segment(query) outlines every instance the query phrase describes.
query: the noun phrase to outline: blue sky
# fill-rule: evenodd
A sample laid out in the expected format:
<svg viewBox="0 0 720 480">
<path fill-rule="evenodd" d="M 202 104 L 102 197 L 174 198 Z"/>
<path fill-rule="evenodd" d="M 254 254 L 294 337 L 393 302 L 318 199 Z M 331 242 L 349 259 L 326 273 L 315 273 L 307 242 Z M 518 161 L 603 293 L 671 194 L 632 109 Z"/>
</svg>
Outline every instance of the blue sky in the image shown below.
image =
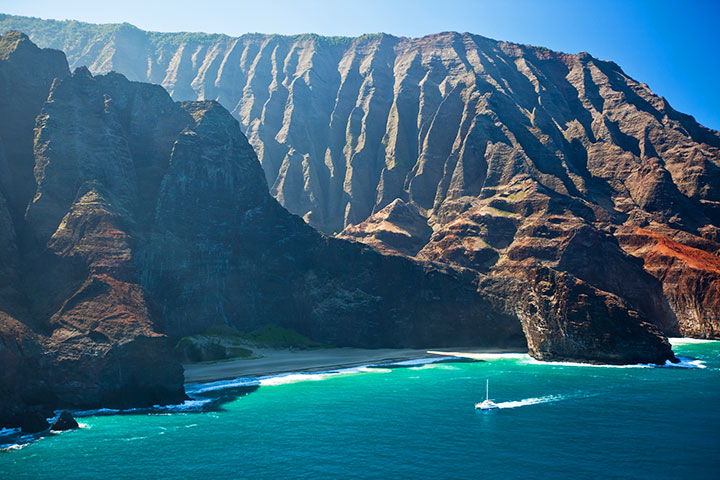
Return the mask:
<svg viewBox="0 0 720 480">
<path fill-rule="evenodd" d="M 654 92 L 667 98 L 675 109 L 693 115 L 701 124 L 720 130 L 720 54 L 720 0 L 653 0 L 474 0 L 362 0 L 307 0 L 303 1 L 281 0 L 228 1 L 212 0 L 139 1 L 135 0 L 94 1 L 86 0 L 0 0 L 0 12 L 57 19 L 74 19 L 96 23 L 129 22 L 143 29 L 166 31 L 203 31 L 238 35 L 248 32 L 293 34 L 310 32 L 328 35 L 354 35 L 379 32 L 415 37 L 442 31 L 470 32 L 497 39 L 542 46 L 571 53 L 586 51 L 597 57 L 615 61 L 632 77 L 648 84 Z"/>
</svg>

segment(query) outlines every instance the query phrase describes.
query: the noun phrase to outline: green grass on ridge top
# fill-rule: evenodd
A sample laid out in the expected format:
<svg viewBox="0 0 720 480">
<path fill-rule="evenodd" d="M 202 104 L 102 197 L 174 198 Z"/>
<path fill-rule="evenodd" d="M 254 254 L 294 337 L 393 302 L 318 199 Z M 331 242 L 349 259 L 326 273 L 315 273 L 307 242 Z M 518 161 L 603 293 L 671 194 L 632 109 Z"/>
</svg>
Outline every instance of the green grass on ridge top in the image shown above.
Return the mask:
<svg viewBox="0 0 720 480">
<path fill-rule="evenodd" d="M 18 30 L 28 34 L 34 42 L 42 46 L 62 44 L 77 44 L 82 41 L 99 40 L 116 35 L 122 35 L 144 37 L 158 48 L 175 47 L 184 43 L 190 43 L 200 45 L 208 45 L 224 39 L 229 40 L 246 36 L 258 36 L 270 38 L 281 38 L 294 41 L 299 40 L 311 40 L 327 46 L 348 45 L 355 41 L 367 41 L 374 40 L 390 35 L 383 33 L 364 34 L 358 37 L 332 36 L 326 36 L 310 33 L 291 35 L 248 33 L 239 37 L 235 37 L 219 33 L 189 32 L 167 32 L 145 31 L 129 23 L 107 24 L 95 24 L 71 20 L 58 20 L 0 14 L 0 33 L 4 33 L 10 30 Z"/>
</svg>

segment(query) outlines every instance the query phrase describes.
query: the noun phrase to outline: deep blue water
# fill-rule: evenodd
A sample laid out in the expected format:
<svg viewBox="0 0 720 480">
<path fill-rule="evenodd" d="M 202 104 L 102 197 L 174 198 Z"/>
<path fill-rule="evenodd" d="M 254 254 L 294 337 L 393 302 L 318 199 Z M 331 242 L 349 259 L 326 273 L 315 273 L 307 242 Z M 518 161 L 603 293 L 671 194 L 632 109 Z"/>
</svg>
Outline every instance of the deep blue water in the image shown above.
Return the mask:
<svg viewBox="0 0 720 480">
<path fill-rule="evenodd" d="M 218 479 L 263 478 L 471 479 L 500 478 L 653 478 L 720 478 L 720 342 L 677 345 L 674 351 L 704 368 L 603 367 L 537 363 L 524 356 L 507 356 L 476 363 L 437 363 L 408 368 L 370 369 L 334 375 L 295 376 L 265 379 L 256 390 L 204 413 L 155 413 L 82 417 L 80 430 L 48 436 L 18 449 L 0 453 L 0 479 L 193 478 Z M 483 399 L 486 378 L 490 378 L 491 396 L 504 408 L 490 412 L 475 411 L 474 403 Z M 229 393 L 219 389 L 206 395 Z"/>
</svg>

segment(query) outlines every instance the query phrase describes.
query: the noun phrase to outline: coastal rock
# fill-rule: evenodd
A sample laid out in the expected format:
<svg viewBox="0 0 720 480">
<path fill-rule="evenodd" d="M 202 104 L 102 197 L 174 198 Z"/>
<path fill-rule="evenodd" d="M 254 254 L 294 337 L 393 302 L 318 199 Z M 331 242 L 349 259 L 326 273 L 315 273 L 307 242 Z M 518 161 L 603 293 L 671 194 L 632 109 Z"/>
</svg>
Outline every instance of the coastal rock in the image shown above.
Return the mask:
<svg viewBox="0 0 720 480">
<path fill-rule="evenodd" d="M 515 312 L 521 319 L 530 354 L 540 360 L 566 361 L 611 364 L 653 363 L 663 365 L 667 360 L 676 361 L 669 343 L 657 328 L 641 313 L 632 309 L 617 296 L 598 290 L 585 282 L 564 272 L 558 272 L 545 267 L 526 270 L 521 281 L 486 281 L 484 287 L 502 298 L 506 302 L 506 308 Z"/>
<path fill-rule="evenodd" d="M 46 416 L 51 412 L 44 409 L 33 408 L 22 411 L 22 413 L 14 416 L 3 418 L 3 425 L 17 428 L 19 427 L 24 434 L 33 434 L 42 432 L 47 430 L 51 426 L 46 419 Z"/>
<path fill-rule="evenodd" d="M 490 198 L 464 197 L 446 203 L 433 217 L 435 230 L 427 243 L 415 256 L 422 260 L 477 272 L 479 294 L 495 299 L 495 307 L 521 320 L 531 354 L 537 358 L 618 363 L 638 361 L 641 356 L 651 363 L 661 363 L 674 358 L 662 332 L 679 335 L 677 318 L 665 300 L 661 283 L 643 269 L 643 264 L 623 251 L 614 237 L 586 220 L 594 213 L 586 204 L 552 194 L 530 180 L 507 187 Z M 374 217 L 352 230 L 357 239 L 365 226 L 375 224 Z"/>
<path fill-rule="evenodd" d="M 51 430 L 58 431 L 62 431 L 76 429 L 80 427 L 77 422 L 69 411 L 63 410 L 55 421 L 50 428 Z"/>
</svg>

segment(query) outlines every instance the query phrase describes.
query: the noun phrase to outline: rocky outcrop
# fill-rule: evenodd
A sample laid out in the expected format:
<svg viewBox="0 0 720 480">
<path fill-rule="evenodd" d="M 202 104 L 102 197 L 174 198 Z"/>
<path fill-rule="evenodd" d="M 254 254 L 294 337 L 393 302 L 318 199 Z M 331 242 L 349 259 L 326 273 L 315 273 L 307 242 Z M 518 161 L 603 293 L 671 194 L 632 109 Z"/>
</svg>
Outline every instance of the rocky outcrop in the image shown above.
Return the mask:
<svg viewBox="0 0 720 480">
<path fill-rule="evenodd" d="M 75 429 L 80 428 L 77 422 L 69 411 L 63 410 L 58 417 L 53 423 L 50 428 L 54 431 L 63 431 Z"/>
<path fill-rule="evenodd" d="M 410 256 L 416 255 L 428 242 L 433 231 L 427 222 L 427 218 L 421 214 L 416 206 L 400 199 L 396 199 L 386 207 L 356 226 L 352 225 L 342 231 L 342 237 L 349 240 L 356 240 L 371 246 L 384 253 L 391 254 L 399 253 Z"/>
<path fill-rule="evenodd" d="M 436 217 L 438 224 L 430 240 L 416 256 L 430 261 L 461 266 L 481 274 L 480 290 L 486 295 L 492 294 L 499 298 L 503 309 L 521 319 L 530 352 L 539 359 L 576 359 L 591 360 L 584 352 L 592 351 L 596 361 L 608 363 L 631 363 L 646 354 L 642 341 L 629 349 L 622 338 L 634 343 L 645 337 L 654 349 L 655 339 L 647 332 L 677 334 L 679 330 L 677 319 L 664 297 L 661 283 L 643 269 L 643 264 L 622 250 L 613 236 L 599 229 L 599 223 L 585 220 L 592 212 L 587 206 L 570 201 L 566 197 L 554 195 L 531 182 L 524 182 L 499 195 L 485 199 L 467 198 L 448 204 Z"/>
<path fill-rule="evenodd" d="M 542 360 L 568 361 L 609 364 L 662 363 L 675 358 L 667 355 L 671 347 L 667 340 L 663 338 L 660 330 L 641 313 L 635 310 L 620 297 L 598 289 L 573 275 L 545 267 L 523 269 L 521 277 L 504 278 L 488 277 L 481 286 L 485 293 L 498 296 L 506 311 L 511 311 L 521 319 L 529 350 L 533 357 Z"/>
</svg>

